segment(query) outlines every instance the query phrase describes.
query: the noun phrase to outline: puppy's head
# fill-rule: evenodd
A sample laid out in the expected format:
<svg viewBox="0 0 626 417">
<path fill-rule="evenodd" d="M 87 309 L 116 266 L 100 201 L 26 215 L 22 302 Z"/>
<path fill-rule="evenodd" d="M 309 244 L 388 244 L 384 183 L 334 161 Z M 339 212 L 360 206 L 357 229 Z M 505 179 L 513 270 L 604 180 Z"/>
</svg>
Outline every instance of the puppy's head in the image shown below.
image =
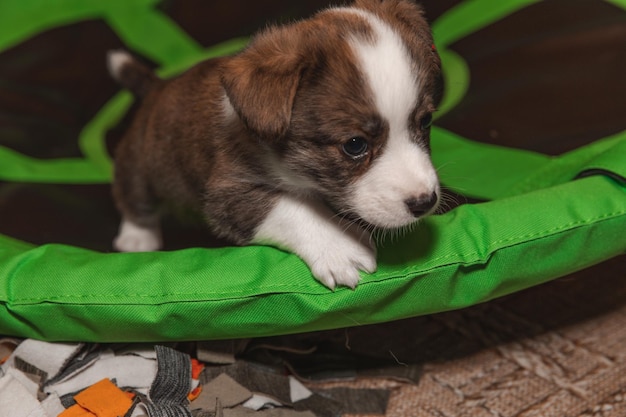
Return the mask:
<svg viewBox="0 0 626 417">
<path fill-rule="evenodd" d="M 327 9 L 311 19 L 285 27 L 268 29 L 256 38 L 247 49 L 229 62 L 222 75 L 222 82 L 230 102 L 247 129 L 268 143 L 278 157 L 280 179 L 287 186 L 318 194 L 339 213 L 381 228 L 399 228 L 435 210 L 439 200 L 439 182 L 429 156 L 429 131 L 439 89 L 440 61 L 434 49 L 430 31 L 420 9 L 409 0 L 358 0 L 352 7 Z"/>
</svg>

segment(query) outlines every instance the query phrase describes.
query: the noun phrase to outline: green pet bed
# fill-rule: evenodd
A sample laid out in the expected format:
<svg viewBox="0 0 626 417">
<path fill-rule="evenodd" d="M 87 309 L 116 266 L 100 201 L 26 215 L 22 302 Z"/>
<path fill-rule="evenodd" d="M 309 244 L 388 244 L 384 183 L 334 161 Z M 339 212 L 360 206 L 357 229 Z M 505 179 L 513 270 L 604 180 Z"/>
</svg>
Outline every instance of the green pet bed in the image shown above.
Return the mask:
<svg viewBox="0 0 626 417">
<path fill-rule="evenodd" d="M 377 323 L 470 306 L 572 273 L 626 252 L 626 130 L 557 157 L 470 141 L 436 126 L 431 133 L 434 164 L 442 168 L 440 177 L 447 188 L 482 202 L 462 205 L 444 214 L 427 218 L 411 234 L 381 243 L 378 272 L 364 277 L 355 291 L 343 288 L 331 292 L 312 277 L 305 264 L 295 255 L 265 246 L 198 248 L 152 253 L 104 253 L 61 244 L 32 245 L 0 234 L 0 334 L 54 341 L 175 341 L 265 336 Z M 241 38 L 204 50 L 159 10 L 155 0 L 88 2 L 81 0 L 61 0 L 46 4 L 33 0 L 11 0 L 0 6 L 0 52 L 48 29 L 87 19 L 103 19 L 130 49 L 159 64 L 163 75 L 174 74 L 203 58 L 236 52 L 246 43 Z M 122 92 L 106 104 L 95 118 L 83 128 L 78 141 L 83 157 L 72 159 L 36 159 L 0 146 L 0 180 L 14 183 L 99 184 L 110 182 L 112 165 L 104 140 L 107 130 L 118 124 L 132 104 L 130 94 Z M 448 48 L 454 42 L 534 2 L 529 0 L 505 1 L 472 0 L 463 2 L 436 20 L 432 28 L 444 66 L 447 90 L 438 115 L 445 114 L 461 101 L 469 84 L 469 74 L 464 60 Z M 626 9 L 626 1 L 612 0 L 613 4 Z"/>
</svg>

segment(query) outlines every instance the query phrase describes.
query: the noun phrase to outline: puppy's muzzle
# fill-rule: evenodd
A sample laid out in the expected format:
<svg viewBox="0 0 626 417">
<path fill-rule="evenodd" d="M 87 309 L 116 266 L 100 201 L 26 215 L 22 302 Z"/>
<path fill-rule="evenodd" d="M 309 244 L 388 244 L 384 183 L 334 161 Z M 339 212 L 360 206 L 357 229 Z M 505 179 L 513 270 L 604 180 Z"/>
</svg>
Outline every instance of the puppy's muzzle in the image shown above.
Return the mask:
<svg viewBox="0 0 626 417">
<path fill-rule="evenodd" d="M 408 209 L 414 217 L 418 218 L 426 215 L 432 211 L 437 205 L 439 200 L 439 195 L 434 191 L 431 195 L 423 194 L 418 197 L 413 197 L 404 201 Z"/>
</svg>

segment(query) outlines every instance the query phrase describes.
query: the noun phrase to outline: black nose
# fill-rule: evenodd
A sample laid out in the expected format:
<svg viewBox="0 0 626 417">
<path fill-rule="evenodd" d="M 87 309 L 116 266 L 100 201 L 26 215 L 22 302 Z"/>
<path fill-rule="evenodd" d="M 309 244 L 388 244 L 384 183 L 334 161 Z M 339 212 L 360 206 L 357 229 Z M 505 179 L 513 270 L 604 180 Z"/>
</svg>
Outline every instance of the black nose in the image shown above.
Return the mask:
<svg viewBox="0 0 626 417">
<path fill-rule="evenodd" d="M 420 217 L 426 215 L 430 211 L 437 205 L 438 201 L 438 196 L 436 192 L 429 195 L 423 194 L 416 198 L 414 197 L 405 200 L 405 203 L 411 213 L 416 217 Z"/>
</svg>

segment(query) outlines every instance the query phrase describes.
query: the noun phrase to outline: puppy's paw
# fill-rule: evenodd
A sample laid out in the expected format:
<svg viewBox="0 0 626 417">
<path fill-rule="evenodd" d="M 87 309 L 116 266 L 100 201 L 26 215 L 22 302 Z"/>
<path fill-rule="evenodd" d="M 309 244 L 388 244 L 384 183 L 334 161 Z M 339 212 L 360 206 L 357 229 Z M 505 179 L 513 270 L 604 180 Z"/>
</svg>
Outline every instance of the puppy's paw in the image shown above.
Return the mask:
<svg viewBox="0 0 626 417">
<path fill-rule="evenodd" d="M 115 239 L 113 244 L 115 249 L 121 252 L 147 252 L 159 250 L 162 246 L 161 234 L 158 228 L 147 228 L 139 226 L 132 222 L 126 220 L 122 222 L 119 234 Z"/>
<path fill-rule="evenodd" d="M 376 271 L 376 249 L 368 232 L 355 224 L 339 218 L 319 200 L 288 195 L 283 195 L 257 229 L 254 242 L 277 246 L 295 253 L 309 266 L 314 277 L 332 290 L 338 286 L 346 286 L 354 289 L 360 281 L 359 271 L 371 273 Z"/>
<path fill-rule="evenodd" d="M 347 226 L 340 224 L 340 229 L 330 229 L 333 231 L 325 236 L 319 236 L 319 240 L 312 239 L 314 245 L 309 248 L 312 253 L 305 258 L 311 269 L 312 273 L 318 280 L 331 289 L 335 289 L 338 286 L 344 286 L 354 289 L 360 281 L 360 270 L 371 274 L 377 270 L 376 253 L 376 248 L 369 234 L 355 224 Z"/>
<path fill-rule="evenodd" d="M 122 252 L 147 252 L 156 251 L 161 248 L 161 243 L 154 235 L 150 234 L 141 235 L 135 234 L 133 235 L 119 235 L 114 241 L 113 245 L 116 250 Z"/>
<path fill-rule="evenodd" d="M 366 243 L 350 239 L 346 239 L 342 241 L 328 242 L 326 247 L 321 250 L 316 259 L 312 261 L 309 265 L 315 278 L 331 289 L 335 289 L 338 286 L 345 286 L 354 289 L 358 284 L 360 280 L 359 270 L 369 273 L 375 272 L 377 268 L 376 257 L 376 251 L 374 247 Z"/>
</svg>

